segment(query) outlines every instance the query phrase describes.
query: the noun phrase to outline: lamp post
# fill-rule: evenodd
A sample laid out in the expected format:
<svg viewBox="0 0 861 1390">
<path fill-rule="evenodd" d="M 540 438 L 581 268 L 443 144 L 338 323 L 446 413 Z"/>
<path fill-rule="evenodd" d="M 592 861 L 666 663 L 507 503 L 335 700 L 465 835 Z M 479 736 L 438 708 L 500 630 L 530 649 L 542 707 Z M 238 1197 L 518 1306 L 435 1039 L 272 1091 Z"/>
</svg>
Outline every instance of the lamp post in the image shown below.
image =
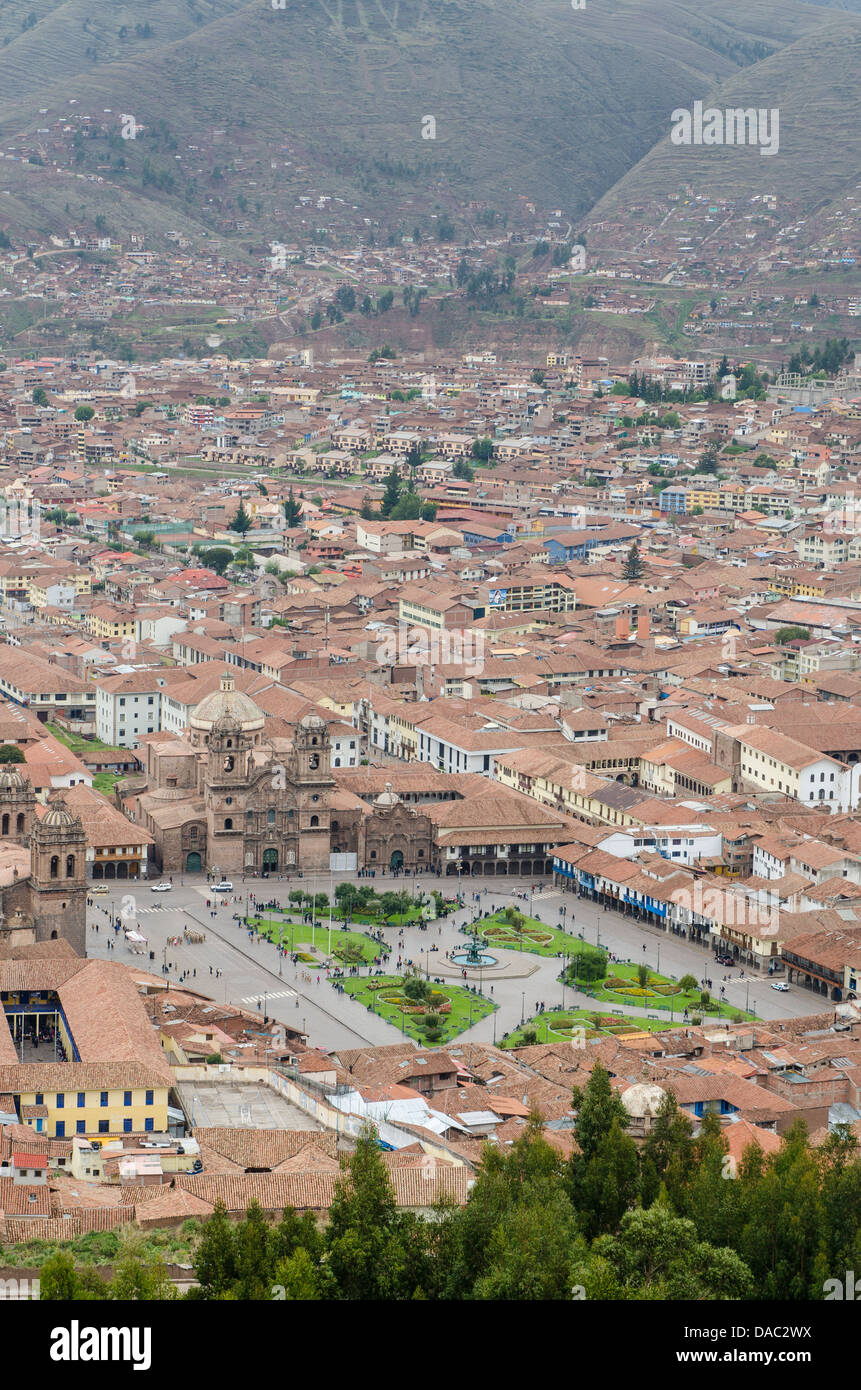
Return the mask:
<svg viewBox="0 0 861 1390">
<path fill-rule="evenodd" d="M 522 991 L 521 999 L 522 999 L 521 1017 L 520 1024 L 521 1028 L 525 1022 L 525 991 Z"/>
</svg>

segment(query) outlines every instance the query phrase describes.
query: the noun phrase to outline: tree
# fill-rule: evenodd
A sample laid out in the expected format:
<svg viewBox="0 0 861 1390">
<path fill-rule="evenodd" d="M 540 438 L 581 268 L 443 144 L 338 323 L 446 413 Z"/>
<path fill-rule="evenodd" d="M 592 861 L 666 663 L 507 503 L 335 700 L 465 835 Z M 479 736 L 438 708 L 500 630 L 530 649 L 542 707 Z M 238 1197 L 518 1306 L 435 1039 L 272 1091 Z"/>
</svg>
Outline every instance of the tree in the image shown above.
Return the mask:
<svg viewBox="0 0 861 1390">
<path fill-rule="evenodd" d="M 234 1230 L 228 1218 L 225 1204 L 220 1199 L 216 1202 L 212 1216 L 206 1222 L 195 1254 L 194 1265 L 195 1274 L 200 1286 L 200 1296 L 209 1299 L 222 1297 L 232 1288 L 236 1275 L 236 1246 Z"/>
<path fill-rule="evenodd" d="M 383 892 L 380 898 L 380 904 L 384 922 L 388 922 L 389 919 L 401 911 L 402 898 L 399 893 L 393 891 Z"/>
<path fill-rule="evenodd" d="M 465 481 L 472 482 L 475 475 L 473 470 L 467 462 L 463 459 L 458 459 L 453 466 L 452 471 L 452 476 Z"/>
<path fill-rule="evenodd" d="M 637 977 L 639 987 L 645 989 L 648 985 L 650 973 L 649 968 L 647 965 L 641 963 L 637 967 Z"/>
<path fill-rule="evenodd" d="M 420 519 L 422 507 L 421 499 L 417 493 L 406 490 L 392 509 L 388 518 L 394 521 L 415 520 Z"/>
<path fill-rule="evenodd" d="M 397 1225 L 397 1211 L 394 1194 L 373 1130 L 369 1125 L 357 1141 L 356 1147 L 335 1187 L 326 1234 L 327 1264 L 341 1298 L 357 1300 L 377 1300 L 381 1298 L 386 1246 Z"/>
<path fill-rule="evenodd" d="M 481 462 L 486 463 L 490 461 L 493 455 L 493 443 L 492 439 L 488 437 L 474 439 L 472 446 L 472 456 Z"/>
<path fill-rule="evenodd" d="M 380 506 L 380 512 L 382 516 L 388 518 L 399 500 L 401 492 L 401 480 L 396 468 L 391 469 L 384 482 L 385 489 Z"/>
<path fill-rule="evenodd" d="M 84 405 L 80 405 L 75 411 L 74 419 L 84 423 L 91 421 L 95 414 L 94 408 Z"/>
<path fill-rule="evenodd" d="M 142 1238 L 136 1231 L 125 1243 L 125 1248 L 119 1259 L 115 1262 L 113 1277 L 109 1286 L 108 1298 L 119 1301 L 162 1301 L 176 1299 L 176 1291 L 170 1279 L 161 1256 L 144 1257 Z"/>
<path fill-rule="evenodd" d="M 355 885 L 348 883 L 342 883 L 335 888 L 335 899 L 341 913 L 347 921 L 351 920 L 354 913 L 358 908 L 360 900 L 360 893 Z M 292 892 L 289 898 L 293 898 Z"/>
<path fill-rule="evenodd" d="M 429 997 L 431 992 L 430 982 L 418 974 L 414 973 L 406 976 L 403 987 L 403 991 L 407 998 L 418 1003 L 426 1001 Z"/>
<path fill-rule="evenodd" d="M 582 1160 L 587 1163 L 596 1155 L 602 1139 L 609 1131 L 614 1120 L 621 1125 L 627 1124 L 628 1115 L 617 1092 L 612 1090 L 608 1072 L 597 1062 L 592 1069 L 589 1080 L 583 1091 L 576 1087 L 573 1092 L 572 1107 L 577 1113 L 575 1135 Z"/>
<path fill-rule="evenodd" d="M 217 575 L 222 575 L 234 558 L 233 551 L 226 547 L 214 547 L 200 551 L 200 560 L 204 567 L 213 570 Z"/>
<path fill-rule="evenodd" d="M 643 571 L 639 548 L 636 542 L 634 542 L 628 552 L 623 569 L 623 577 L 630 582 L 636 582 L 641 579 Z"/>
<path fill-rule="evenodd" d="M 301 520 L 302 512 L 301 504 L 294 496 L 293 486 L 291 485 L 288 497 L 283 504 L 283 508 L 284 514 L 288 528 L 293 528 L 297 526 Z"/>
<path fill-rule="evenodd" d="M 245 508 L 243 499 L 240 501 L 237 511 L 233 518 L 228 524 L 228 529 L 238 533 L 244 535 L 252 528 L 252 520 Z"/>
<path fill-rule="evenodd" d="M 70 1302 L 82 1298 L 80 1281 L 72 1254 L 59 1250 L 46 1260 L 39 1270 L 40 1289 L 39 1294 L 41 1301 L 59 1301 Z"/>
<path fill-rule="evenodd" d="M 0 745 L 0 764 L 16 764 L 25 763 L 26 759 L 23 751 L 19 746 L 14 744 L 5 743 Z"/>
<path fill-rule="evenodd" d="M 696 1223 L 675 1216 L 666 1201 L 656 1203 L 647 1210 L 635 1209 L 623 1215 L 619 1234 L 605 1235 L 594 1242 L 588 1255 L 571 1269 L 572 1281 L 583 1286 L 587 1299 L 618 1300 L 622 1299 L 678 1300 L 742 1299 L 754 1296 L 755 1285 L 751 1270 L 733 1250 L 698 1240 Z"/>
<path fill-rule="evenodd" d="M 793 625 L 778 628 L 775 634 L 775 643 L 779 646 L 787 645 L 796 641 L 807 641 L 810 637 L 810 630 L 801 626 Z"/>
<path fill-rule="evenodd" d="M 33 390 L 32 397 L 33 403 L 40 406 L 48 406 L 48 399 L 47 394 L 43 388 L 38 387 Z"/>
<path fill-rule="evenodd" d="M 698 982 L 692 974 L 685 974 L 679 981 L 679 987 L 682 992 L 687 993 L 694 991 L 697 987 Z"/>
</svg>

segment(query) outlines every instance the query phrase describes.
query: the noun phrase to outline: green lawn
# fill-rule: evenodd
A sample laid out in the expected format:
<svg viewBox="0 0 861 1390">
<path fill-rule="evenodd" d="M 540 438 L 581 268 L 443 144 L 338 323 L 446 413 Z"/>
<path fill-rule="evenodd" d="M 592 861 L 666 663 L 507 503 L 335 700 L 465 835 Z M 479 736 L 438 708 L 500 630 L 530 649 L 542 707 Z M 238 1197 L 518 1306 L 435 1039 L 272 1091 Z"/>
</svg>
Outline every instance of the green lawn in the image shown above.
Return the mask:
<svg viewBox="0 0 861 1390">
<path fill-rule="evenodd" d="M 340 929 L 333 924 L 332 935 L 332 955 L 343 964 L 371 964 L 376 956 L 386 956 L 392 950 L 388 944 L 375 941 L 366 933 Z M 312 948 L 312 929 L 311 924 L 294 921 L 282 916 L 276 917 L 252 917 L 248 924 L 275 944 L 283 944 L 292 951 Z M 328 917 L 318 919 L 313 935 L 313 945 L 323 956 L 327 955 L 329 938 Z"/>
<path fill-rule="evenodd" d="M 578 937 L 533 917 L 524 916 L 522 932 L 517 932 L 505 922 L 502 912 L 498 912 L 485 919 L 479 919 L 473 926 L 485 939 L 489 947 L 495 946 L 546 956 L 556 956 L 562 953 L 570 954 L 578 941 Z"/>
<path fill-rule="evenodd" d="M 686 992 L 679 990 L 677 982 L 650 970 L 648 985 L 645 990 L 638 985 L 636 965 L 615 962 L 609 969 L 609 973 L 602 982 L 585 986 L 580 985 L 581 991 L 600 1001 L 621 1004 L 681 1015 L 686 1008 L 690 1014 L 704 1014 L 699 989 Z M 720 1017 L 740 1020 L 753 1019 L 757 1016 L 727 1003 L 721 1003 L 713 997 L 705 1014 L 712 1018 Z M 572 988 L 577 987 L 573 967 L 568 967 L 566 982 Z M 619 981 L 615 987 L 612 981 Z"/>
<path fill-rule="evenodd" d="M 640 1031 L 661 1031 L 684 1026 L 680 1020 L 658 1019 L 601 1011 L 601 1021 L 599 1027 L 593 1014 L 581 1009 L 569 1010 L 548 1010 L 531 1018 L 499 1044 L 503 1049 L 526 1045 L 523 1035 L 533 1030 L 539 1043 L 557 1044 L 561 1042 L 571 1042 L 576 1046 L 590 1039 L 630 1033 Z"/>
<path fill-rule="evenodd" d="M 449 1011 L 442 1014 L 443 1029 L 430 1041 L 422 1025 L 423 1013 L 404 1012 L 403 1003 L 408 1010 L 418 1008 L 402 994 L 403 976 L 375 977 L 362 979 L 349 978 L 339 982 L 346 992 L 419 1043 L 429 1045 L 440 1045 L 452 1040 L 469 1027 L 495 1010 L 495 1004 L 485 996 L 475 994 L 457 985 L 446 984 L 432 986 L 431 1006 L 444 1006 L 446 1002 L 450 1005 Z"/>
<path fill-rule="evenodd" d="M 122 781 L 126 774 L 116 774 L 112 772 L 102 772 L 93 775 L 93 787 L 107 797 L 111 797 L 115 786 L 117 782 Z"/>
<path fill-rule="evenodd" d="M 85 738 L 79 735 L 69 733 L 56 724 L 49 723 L 45 726 L 55 738 L 76 754 L 88 751 L 105 751 L 113 746 L 104 743 L 95 737 Z"/>
</svg>

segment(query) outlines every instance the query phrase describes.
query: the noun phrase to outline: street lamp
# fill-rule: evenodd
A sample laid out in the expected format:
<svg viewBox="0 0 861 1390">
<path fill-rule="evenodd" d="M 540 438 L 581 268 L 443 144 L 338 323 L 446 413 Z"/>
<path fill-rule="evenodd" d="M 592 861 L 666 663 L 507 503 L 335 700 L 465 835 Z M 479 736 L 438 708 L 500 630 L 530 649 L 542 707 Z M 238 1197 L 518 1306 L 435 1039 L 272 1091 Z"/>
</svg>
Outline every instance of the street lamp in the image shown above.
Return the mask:
<svg viewBox="0 0 861 1390">
<path fill-rule="evenodd" d="M 522 1001 L 521 1018 L 520 1023 L 521 1027 L 525 1024 L 525 991 L 523 991 L 521 997 Z"/>
</svg>

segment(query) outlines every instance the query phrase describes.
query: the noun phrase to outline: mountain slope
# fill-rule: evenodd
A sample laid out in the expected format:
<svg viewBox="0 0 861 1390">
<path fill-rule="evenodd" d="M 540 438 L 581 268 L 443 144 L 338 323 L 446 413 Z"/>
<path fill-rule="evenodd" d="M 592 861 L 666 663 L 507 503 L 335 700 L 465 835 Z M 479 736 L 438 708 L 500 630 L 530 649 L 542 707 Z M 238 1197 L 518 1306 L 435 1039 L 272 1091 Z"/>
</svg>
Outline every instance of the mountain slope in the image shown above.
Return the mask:
<svg viewBox="0 0 861 1390">
<path fill-rule="evenodd" d="M 687 185 L 712 198 L 753 196 L 769 191 L 802 213 L 840 196 L 857 182 L 861 141 L 857 120 L 853 119 L 857 100 L 857 75 L 861 53 L 861 20 L 847 14 L 723 83 L 697 94 L 707 107 L 720 109 L 751 108 L 779 111 L 779 148 L 775 154 L 763 157 L 758 147 L 738 146 L 673 145 L 670 138 L 671 121 L 667 118 L 664 136 L 646 156 L 606 194 L 591 213 L 591 220 L 616 214 L 658 189 L 670 194 Z M 689 108 L 690 101 L 677 104 Z"/>
<path fill-rule="evenodd" d="M 576 12 L 563 0 L 288 0 L 280 10 L 268 0 L 157 0 L 134 6 L 123 0 L 7 0 L 0 13 L 0 147 L 25 159 L 1 165 L 0 218 L 14 234 L 41 234 L 101 214 L 115 232 L 180 230 L 235 234 L 246 221 L 265 236 L 294 230 L 302 224 L 297 197 L 324 190 L 368 209 L 386 225 L 435 207 L 453 208 L 474 197 L 505 208 L 520 194 L 578 218 L 630 172 L 666 134 L 669 111 L 747 75 L 753 81 L 785 52 L 801 63 L 824 29 L 856 22 L 846 15 L 805 4 L 717 0 L 705 14 L 682 0 L 602 0 Z M 807 97 L 813 103 L 826 93 L 828 73 L 810 61 L 805 65 Z M 119 144 L 119 113 L 131 113 L 143 128 L 136 139 Z M 842 138 L 852 105 L 836 109 L 836 137 Z M 436 139 L 421 138 L 426 115 L 436 121 Z"/>
</svg>

